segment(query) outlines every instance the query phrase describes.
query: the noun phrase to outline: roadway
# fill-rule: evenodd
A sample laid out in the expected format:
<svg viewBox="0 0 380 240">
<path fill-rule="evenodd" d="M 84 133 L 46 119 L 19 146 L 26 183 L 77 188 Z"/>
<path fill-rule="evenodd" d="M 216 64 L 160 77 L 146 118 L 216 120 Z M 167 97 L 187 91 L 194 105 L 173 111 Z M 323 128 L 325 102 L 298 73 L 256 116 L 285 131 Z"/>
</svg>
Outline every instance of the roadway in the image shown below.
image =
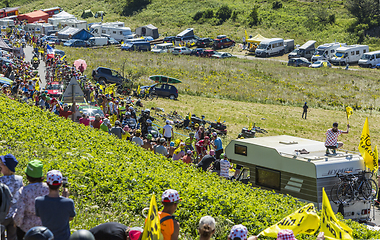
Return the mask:
<svg viewBox="0 0 380 240">
<path fill-rule="evenodd" d="M 43 88 L 46 86 L 45 72 L 46 68 L 45 63 L 44 61 L 40 60 L 40 65 L 39 63 L 38 71 L 40 78 L 42 82 L 41 84 L 40 82 L 40 87 Z M 33 48 L 30 46 L 26 46 L 26 48 L 24 48 L 25 58 L 25 59 L 27 62 L 31 62 L 33 55 Z"/>
</svg>

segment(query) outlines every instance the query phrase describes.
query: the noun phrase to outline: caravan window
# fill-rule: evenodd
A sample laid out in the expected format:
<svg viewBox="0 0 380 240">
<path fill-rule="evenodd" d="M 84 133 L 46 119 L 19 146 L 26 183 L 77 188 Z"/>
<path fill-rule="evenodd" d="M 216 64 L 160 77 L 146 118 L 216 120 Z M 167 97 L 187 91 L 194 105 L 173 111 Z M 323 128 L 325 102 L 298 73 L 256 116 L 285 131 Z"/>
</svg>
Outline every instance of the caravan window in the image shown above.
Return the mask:
<svg viewBox="0 0 380 240">
<path fill-rule="evenodd" d="M 113 34 L 116 34 L 116 31 L 113 31 Z"/>
<path fill-rule="evenodd" d="M 366 50 L 364 48 L 363 53 L 366 53 Z"/>
<path fill-rule="evenodd" d="M 246 146 L 235 144 L 235 154 L 246 156 L 247 156 L 247 146 Z"/>
<path fill-rule="evenodd" d="M 356 55 L 359 55 L 359 52 L 361 51 L 357 50 L 356 53 Z"/>
<path fill-rule="evenodd" d="M 351 51 L 351 55 L 355 55 L 355 51 Z"/>
<path fill-rule="evenodd" d="M 102 34 L 103 32 L 105 35 L 106 31 L 107 30 L 102 30 Z"/>
<path fill-rule="evenodd" d="M 256 167 L 256 185 L 257 185 L 270 188 L 273 189 L 280 190 L 281 188 L 281 172 L 279 171 L 274 170 L 260 167 Z"/>
<path fill-rule="evenodd" d="M 336 51 L 333 49 L 332 48 L 331 53 L 334 53 Z"/>
<path fill-rule="evenodd" d="M 376 53 L 376 58 L 379 59 L 380 59 L 380 53 L 378 53 L 377 55 Z"/>
</svg>

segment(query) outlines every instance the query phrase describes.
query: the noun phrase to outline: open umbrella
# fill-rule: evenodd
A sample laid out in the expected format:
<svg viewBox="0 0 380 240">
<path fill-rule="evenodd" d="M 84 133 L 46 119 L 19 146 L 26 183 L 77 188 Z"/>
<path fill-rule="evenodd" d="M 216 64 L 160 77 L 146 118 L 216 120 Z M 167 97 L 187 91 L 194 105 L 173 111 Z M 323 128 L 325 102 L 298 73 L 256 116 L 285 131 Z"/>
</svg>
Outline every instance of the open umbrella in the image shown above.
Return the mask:
<svg viewBox="0 0 380 240">
<path fill-rule="evenodd" d="M 2 84 L 6 84 L 11 85 L 13 81 L 5 77 L 0 77 L 0 83 Z"/>
<path fill-rule="evenodd" d="M 79 59 L 74 61 L 74 65 L 78 71 L 79 69 L 79 68 L 81 65 L 82 63 L 85 71 L 86 67 L 87 69 L 87 66 L 86 61 L 82 59 Z"/>
</svg>

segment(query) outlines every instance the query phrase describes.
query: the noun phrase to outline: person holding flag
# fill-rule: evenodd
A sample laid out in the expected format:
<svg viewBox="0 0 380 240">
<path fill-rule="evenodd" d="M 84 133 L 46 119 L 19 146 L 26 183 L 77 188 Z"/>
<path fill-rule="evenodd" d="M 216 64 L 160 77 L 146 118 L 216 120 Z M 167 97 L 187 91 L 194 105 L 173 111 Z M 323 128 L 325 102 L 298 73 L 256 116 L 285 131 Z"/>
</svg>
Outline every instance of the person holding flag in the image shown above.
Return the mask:
<svg viewBox="0 0 380 240">
<path fill-rule="evenodd" d="M 342 142 L 338 142 L 338 136 L 342 134 L 348 134 L 349 132 L 349 124 L 347 124 L 347 130 L 345 131 L 339 130 L 338 127 L 338 123 L 336 122 L 334 122 L 332 128 L 327 130 L 326 135 L 326 140 L 325 144 L 326 150 L 326 154 L 331 154 L 330 151 L 331 148 L 333 150 L 333 154 L 336 154 L 336 149 L 342 147 L 343 145 L 343 143 Z"/>
</svg>

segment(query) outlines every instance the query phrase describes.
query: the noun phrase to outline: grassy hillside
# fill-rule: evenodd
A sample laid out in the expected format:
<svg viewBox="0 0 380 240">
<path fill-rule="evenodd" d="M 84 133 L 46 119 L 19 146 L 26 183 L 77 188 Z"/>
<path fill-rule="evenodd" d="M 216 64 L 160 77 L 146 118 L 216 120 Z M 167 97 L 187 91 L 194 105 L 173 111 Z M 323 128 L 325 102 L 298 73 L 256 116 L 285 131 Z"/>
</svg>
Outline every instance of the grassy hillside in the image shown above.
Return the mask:
<svg viewBox="0 0 380 240">
<path fill-rule="evenodd" d="M 321 43 L 337 41 L 351 43 L 355 43 L 359 40 L 355 34 L 351 34 L 346 30 L 354 21 L 353 17 L 349 15 L 344 5 L 344 1 L 312 1 L 290 0 L 285 1 L 271 0 L 258 0 L 254 1 L 240 0 L 227 0 L 223 1 L 215 0 L 206 1 L 158 0 L 137 1 L 133 0 L 125 1 L 109 0 L 105 1 L 89 0 L 63 0 L 58 3 L 65 10 L 79 17 L 83 9 L 91 9 L 95 12 L 101 10 L 106 12 L 105 21 L 112 21 L 119 20 L 124 22 L 133 29 L 139 26 L 151 23 L 158 27 L 162 36 L 176 35 L 185 28 L 194 27 L 196 35 L 204 37 L 215 37 L 219 34 L 225 34 L 240 42 L 244 34 L 244 30 L 247 30 L 248 34 L 253 36 L 259 33 L 266 37 L 294 38 L 297 44 L 301 44 L 308 40 L 313 39 Z M 56 6 L 57 2 L 50 0 L 38 0 L 34 1 L 20 0 L 11 1 L 7 0 L 2 0 L 3 7 L 7 1 L 12 6 L 21 6 L 21 11 L 25 12 L 37 9 Z M 230 8 L 231 17 L 223 23 L 218 17 L 219 8 L 225 4 Z M 128 7 L 127 2 L 150 2 L 131 14 L 134 8 Z M 380 46 L 378 39 L 365 39 L 365 42 L 370 44 L 372 50 Z M 256 24 L 252 24 L 252 17 L 251 13 L 253 8 L 257 8 L 258 18 Z M 192 17 L 205 11 L 209 12 L 196 21 Z M 99 21 L 99 19 L 89 18 L 88 22 Z"/>
</svg>

